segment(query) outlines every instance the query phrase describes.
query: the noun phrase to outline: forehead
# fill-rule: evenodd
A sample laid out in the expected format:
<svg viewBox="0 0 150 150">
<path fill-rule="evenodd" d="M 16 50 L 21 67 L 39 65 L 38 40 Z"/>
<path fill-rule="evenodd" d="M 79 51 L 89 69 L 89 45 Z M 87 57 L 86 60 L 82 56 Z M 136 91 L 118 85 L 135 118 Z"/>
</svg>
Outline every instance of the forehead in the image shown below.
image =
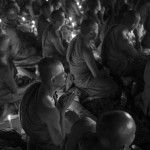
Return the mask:
<svg viewBox="0 0 150 150">
<path fill-rule="evenodd" d="M 63 72 L 64 72 L 64 68 L 62 64 L 60 64 L 56 66 L 55 71 L 57 72 L 55 72 L 57 75 Z"/>
<path fill-rule="evenodd" d="M 98 24 L 96 23 L 95 22 L 91 28 L 92 31 L 94 31 L 98 30 Z"/>
</svg>

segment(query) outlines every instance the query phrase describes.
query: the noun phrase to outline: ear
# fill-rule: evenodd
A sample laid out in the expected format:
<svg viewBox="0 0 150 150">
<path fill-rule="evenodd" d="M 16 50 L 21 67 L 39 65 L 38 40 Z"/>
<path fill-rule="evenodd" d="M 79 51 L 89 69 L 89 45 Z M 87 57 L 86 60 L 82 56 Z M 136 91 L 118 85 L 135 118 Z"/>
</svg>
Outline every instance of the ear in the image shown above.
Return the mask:
<svg viewBox="0 0 150 150">
<path fill-rule="evenodd" d="M 54 84 L 55 84 L 55 80 L 56 81 L 54 76 L 52 77 L 51 78 L 51 83 Z"/>
</svg>

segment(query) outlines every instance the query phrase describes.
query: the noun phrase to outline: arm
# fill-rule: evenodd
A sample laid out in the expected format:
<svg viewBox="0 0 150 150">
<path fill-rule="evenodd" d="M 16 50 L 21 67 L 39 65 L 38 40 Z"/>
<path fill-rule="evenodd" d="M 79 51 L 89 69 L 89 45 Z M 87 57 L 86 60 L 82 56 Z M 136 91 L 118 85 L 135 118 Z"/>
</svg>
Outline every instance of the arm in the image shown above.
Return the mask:
<svg viewBox="0 0 150 150">
<path fill-rule="evenodd" d="M 118 46 L 120 50 L 121 50 L 127 55 L 136 59 L 137 57 L 137 59 L 142 57 L 140 55 L 138 52 L 133 46 L 130 42 L 126 37 L 127 36 L 123 35 L 123 32 L 121 36 L 117 38 L 118 40 Z"/>
<path fill-rule="evenodd" d="M 83 53 L 84 58 L 87 65 L 92 73 L 92 74 L 96 79 L 98 77 L 99 73 L 99 71 L 96 65 L 96 62 L 95 62 L 93 54 L 90 50 L 91 49 L 86 49 L 88 50 L 84 50 Z"/>
<path fill-rule="evenodd" d="M 54 108 L 45 108 L 44 113 L 43 111 L 41 115 L 40 115 L 42 120 L 46 123 L 50 137 L 51 137 L 54 144 L 57 145 L 61 146 L 64 138 L 65 137 L 64 120 L 64 113 L 60 114 L 60 113 L 56 107 L 52 107 Z"/>
<path fill-rule="evenodd" d="M 53 37 L 52 36 L 52 41 L 55 47 L 59 53 L 60 54 L 64 56 L 66 56 L 66 52 L 64 47 L 60 39 L 60 37 L 55 37 L 57 38 Z"/>
<path fill-rule="evenodd" d="M 9 72 L 6 72 L 6 76 L 5 74 L 4 79 L 7 85 L 13 94 L 18 94 L 17 85 L 14 78 L 13 79 L 13 74 L 12 76 L 11 72 L 7 71 Z"/>
</svg>

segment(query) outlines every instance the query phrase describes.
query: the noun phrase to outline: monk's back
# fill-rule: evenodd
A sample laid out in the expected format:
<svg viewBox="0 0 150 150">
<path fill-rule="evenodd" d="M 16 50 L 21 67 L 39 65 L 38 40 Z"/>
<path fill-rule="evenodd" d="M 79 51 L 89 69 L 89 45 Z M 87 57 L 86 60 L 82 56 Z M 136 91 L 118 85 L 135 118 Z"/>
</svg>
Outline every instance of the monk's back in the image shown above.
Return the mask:
<svg viewBox="0 0 150 150">
<path fill-rule="evenodd" d="M 21 117 L 21 121 L 23 128 L 27 134 L 29 137 L 30 135 L 30 139 L 32 142 L 31 144 L 35 145 L 37 148 L 37 150 L 58 150 L 59 148 L 53 144 L 47 128 L 45 123 L 41 120 L 39 112 L 41 112 L 42 109 L 45 109 L 43 104 L 41 103 L 43 102 L 39 102 L 39 92 L 40 86 L 38 85 L 36 85 L 40 83 L 36 83 L 35 85 L 31 86 L 26 93 L 22 101 L 21 107 L 21 111 L 20 113 Z M 40 98 L 42 98 L 41 96 Z"/>
</svg>

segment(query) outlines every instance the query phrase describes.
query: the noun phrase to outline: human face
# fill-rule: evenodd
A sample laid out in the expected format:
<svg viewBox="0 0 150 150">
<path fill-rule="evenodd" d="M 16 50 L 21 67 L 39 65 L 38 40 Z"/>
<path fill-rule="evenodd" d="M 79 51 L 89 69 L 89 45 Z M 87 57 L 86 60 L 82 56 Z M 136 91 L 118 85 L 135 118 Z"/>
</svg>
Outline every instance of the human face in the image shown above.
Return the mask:
<svg viewBox="0 0 150 150">
<path fill-rule="evenodd" d="M 64 70 L 64 68 L 62 64 L 61 64 L 57 66 L 56 69 L 56 75 L 52 77 L 54 80 L 54 85 L 59 88 L 60 88 L 64 86 L 65 86 L 66 80 L 66 76 L 67 78 L 66 73 Z"/>
<path fill-rule="evenodd" d="M 92 30 L 90 31 L 89 36 L 90 40 L 95 40 L 97 38 L 98 34 L 98 24 L 96 22 L 93 26 Z"/>
</svg>

